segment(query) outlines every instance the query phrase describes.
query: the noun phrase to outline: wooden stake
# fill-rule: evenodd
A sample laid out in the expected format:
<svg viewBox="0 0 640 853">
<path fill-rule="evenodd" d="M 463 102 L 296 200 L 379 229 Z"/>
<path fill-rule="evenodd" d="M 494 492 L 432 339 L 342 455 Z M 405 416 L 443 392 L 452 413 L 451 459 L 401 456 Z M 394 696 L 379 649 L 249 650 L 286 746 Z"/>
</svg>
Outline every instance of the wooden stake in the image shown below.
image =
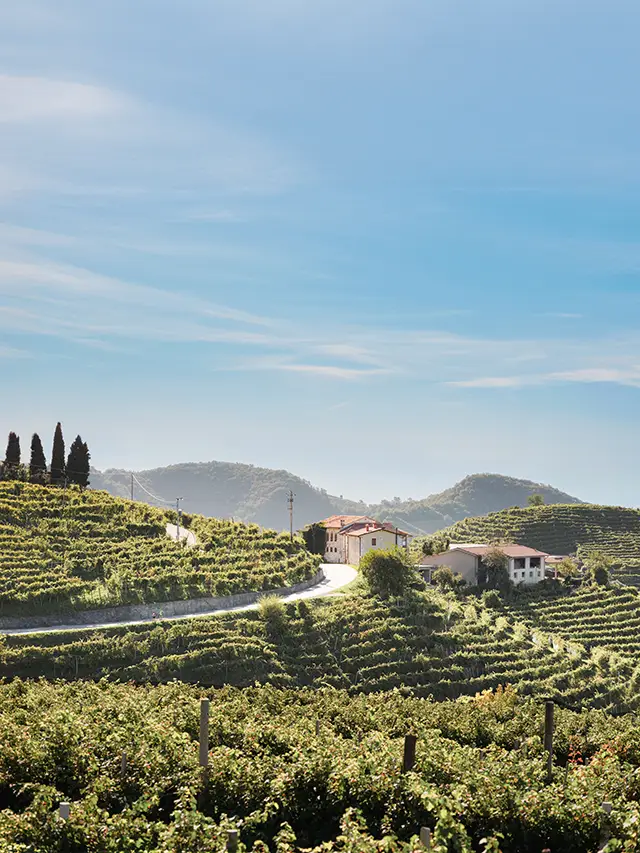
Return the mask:
<svg viewBox="0 0 640 853">
<path fill-rule="evenodd" d="M 412 770 L 415 764 L 417 736 L 413 735 L 406 735 L 404 741 L 404 752 L 403 757 L 402 772 L 408 772 Z"/>
<path fill-rule="evenodd" d="M 199 753 L 199 765 L 205 768 L 208 767 L 209 753 L 209 699 L 203 697 L 200 704 L 200 730 Z"/>
<path fill-rule="evenodd" d="M 547 700 L 545 704 L 544 746 L 545 751 L 547 751 L 547 781 L 551 783 L 553 776 L 553 745 L 554 723 L 554 704 L 552 700 Z"/>
<path fill-rule="evenodd" d="M 421 827 L 420 832 L 420 841 L 422 846 L 427 850 L 431 850 L 431 830 L 427 827 Z"/>
<path fill-rule="evenodd" d="M 316 737 L 319 736 L 320 732 L 320 723 L 319 719 L 316 719 L 315 724 L 315 731 Z"/>
<path fill-rule="evenodd" d="M 62 820 L 67 821 L 70 815 L 70 802 L 61 802 L 59 805 L 59 816 Z"/>
<path fill-rule="evenodd" d="M 226 850 L 230 853 L 234 853 L 237 851 L 238 843 L 238 829 L 232 829 L 227 831 L 227 835 Z"/>
<path fill-rule="evenodd" d="M 126 751 L 123 750 L 121 753 L 121 776 L 125 776 L 127 773 L 127 756 Z"/>
</svg>

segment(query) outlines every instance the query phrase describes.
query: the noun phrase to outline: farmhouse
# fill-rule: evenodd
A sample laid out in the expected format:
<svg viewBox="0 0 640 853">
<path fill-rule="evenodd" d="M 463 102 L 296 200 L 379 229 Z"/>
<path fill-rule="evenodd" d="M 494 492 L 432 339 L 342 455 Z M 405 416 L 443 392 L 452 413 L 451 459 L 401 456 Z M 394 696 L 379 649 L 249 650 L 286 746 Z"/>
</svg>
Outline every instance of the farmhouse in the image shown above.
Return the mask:
<svg viewBox="0 0 640 853">
<path fill-rule="evenodd" d="M 372 549 L 386 549 L 396 547 L 408 549 L 410 538 L 410 534 L 388 523 L 381 523 L 370 517 L 360 516 L 334 515 L 320 522 L 327 530 L 324 560 L 330 563 L 344 563 L 357 566 L 362 556 Z"/>
<path fill-rule="evenodd" d="M 476 584 L 481 560 L 492 546 L 482 544 L 452 543 L 448 550 L 439 554 L 422 557 L 418 567 L 425 579 L 430 580 L 433 570 L 440 566 L 448 566 L 456 573 L 463 577 L 468 584 Z M 523 545 L 501 545 L 500 549 L 508 559 L 508 569 L 509 577 L 514 584 L 536 584 L 545 578 L 545 565 L 548 554 Z"/>
</svg>

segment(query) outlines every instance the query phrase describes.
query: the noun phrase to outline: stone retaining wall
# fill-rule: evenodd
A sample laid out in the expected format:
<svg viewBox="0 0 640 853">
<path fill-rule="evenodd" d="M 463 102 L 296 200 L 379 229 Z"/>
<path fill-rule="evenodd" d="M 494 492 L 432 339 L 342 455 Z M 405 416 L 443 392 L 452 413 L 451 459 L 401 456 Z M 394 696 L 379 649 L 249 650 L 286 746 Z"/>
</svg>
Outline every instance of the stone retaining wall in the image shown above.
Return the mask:
<svg viewBox="0 0 640 853">
<path fill-rule="evenodd" d="M 286 596 L 309 589 L 326 579 L 321 567 L 312 578 L 288 587 L 254 592 L 240 593 L 235 595 L 160 602 L 148 604 L 118 606 L 96 610 L 78 611 L 68 614 L 62 614 L 22 617 L 0 617 L 0 631 L 33 628 L 57 627 L 86 626 L 95 624 L 144 621 L 179 616 L 194 615 L 250 605 L 256 603 L 262 596 L 269 595 Z"/>
</svg>

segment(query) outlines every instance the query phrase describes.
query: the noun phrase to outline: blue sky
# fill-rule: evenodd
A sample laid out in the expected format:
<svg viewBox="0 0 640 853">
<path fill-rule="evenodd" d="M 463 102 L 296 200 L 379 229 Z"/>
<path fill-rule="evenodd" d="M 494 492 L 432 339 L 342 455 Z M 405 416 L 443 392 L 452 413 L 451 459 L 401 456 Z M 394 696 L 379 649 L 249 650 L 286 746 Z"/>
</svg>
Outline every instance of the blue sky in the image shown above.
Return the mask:
<svg viewBox="0 0 640 853">
<path fill-rule="evenodd" d="M 217 459 L 288 468 L 335 493 L 367 501 L 392 496 L 423 497 L 474 471 L 494 471 L 549 482 L 589 500 L 636 505 L 640 467 L 636 426 L 640 409 L 640 114 L 637 104 L 639 6 L 635 2 L 582 0 L 428 0 L 135 0 L 25 0 L 0 5 L 0 431 L 41 432 L 46 444 L 59 418 L 69 438 L 81 431 L 98 467 L 148 467 L 176 462 Z"/>
</svg>

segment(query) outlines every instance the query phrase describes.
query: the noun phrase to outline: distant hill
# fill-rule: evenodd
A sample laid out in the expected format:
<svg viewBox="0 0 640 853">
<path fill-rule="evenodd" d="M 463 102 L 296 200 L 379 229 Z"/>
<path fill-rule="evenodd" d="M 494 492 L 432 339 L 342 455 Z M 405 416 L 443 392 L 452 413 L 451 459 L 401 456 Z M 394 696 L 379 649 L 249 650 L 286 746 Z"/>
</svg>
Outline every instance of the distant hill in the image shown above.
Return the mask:
<svg viewBox="0 0 640 853">
<path fill-rule="evenodd" d="M 303 479 L 285 470 L 276 470 L 245 464 L 212 461 L 204 463 L 186 463 L 134 473 L 147 492 L 134 483 L 134 498 L 154 505 L 165 506 L 162 502 L 153 500 L 149 493 L 167 501 L 183 496 L 183 508 L 188 511 L 221 518 L 232 518 L 282 530 L 288 527 L 287 493 L 290 488 L 296 494 L 294 522 L 296 529 L 335 513 L 368 514 L 393 523 L 414 534 L 431 533 L 465 517 L 482 515 L 511 506 L 526 506 L 529 495 L 540 492 L 548 503 L 579 503 L 578 499 L 547 485 L 494 474 L 476 474 L 467 477 L 449 489 L 421 500 L 387 501 L 372 505 L 332 496 Z M 116 496 L 130 497 L 130 471 L 110 469 L 103 472 L 91 471 L 91 486 L 96 489 L 103 489 Z"/>
<path fill-rule="evenodd" d="M 516 542 L 554 554 L 574 554 L 578 547 L 588 550 L 600 550 L 612 557 L 617 565 L 616 577 L 624 582 L 640 585 L 640 511 L 636 509 L 586 504 L 554 505 L 523 509 L 511 508 L 480 517 L 468 518 L 458 522 L 441 531 L 450 541 L 487 543 L 499 540 Z"/>
<path fill-rule="evenodd" d="M 232 518 L 246 522 L 254 522 L 266 527 L 282 530 L 289 526 L 287 494 L 290 489 L 295 493 L 294 520 L 296 529 L 335 513 L 366 513 L 367 505 L 332 496 L 287 471 L 257 467 L 252 465 L 211 461 L 206 463 L 186 463 L 148 470 L 134 472 L 137 479 L 151 494 L 168 501 L 175 500 L 176 495 L 184 497 L 181 505 L 184 510 L 218 518 Z M 91 471 L 91 488 L 105 490 L 116 496 L 130 497 L 131 476 L 129 471 L 110 469 L 103 472 Z M 134 481 L 134 498 L 157 506 L 167 506 L 154 499 Z"/>
<path fill-rule="evenodd" d="M 473 516 L 481 516 L 510 507 L 526 507 L 528 498 L 533 494 L 542 494 L 546 504 L 581 504 L 580 500 L 551 486 L 530 481 L 496 474 L 475 474 L 466 477 L 451 488 L 423 499 L 398 502 L 383 501 L 381 504 L 369 507 L 369 514 L 408 529 L 412 533 L 431 533 L 456 521 Z"/>
</svg>

